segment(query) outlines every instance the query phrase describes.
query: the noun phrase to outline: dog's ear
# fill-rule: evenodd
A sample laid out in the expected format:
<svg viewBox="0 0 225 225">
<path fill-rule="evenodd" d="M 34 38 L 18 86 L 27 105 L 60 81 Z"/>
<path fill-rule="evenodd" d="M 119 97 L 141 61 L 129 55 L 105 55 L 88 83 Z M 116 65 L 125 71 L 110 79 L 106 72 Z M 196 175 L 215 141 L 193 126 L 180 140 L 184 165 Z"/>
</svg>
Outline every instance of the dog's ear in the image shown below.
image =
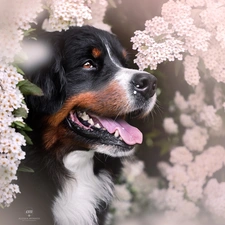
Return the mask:
<svg viewBox="0 0 225 225">
<path fill-rule="evenodd" d="M 44 96 L 28 96 L 26 100 L 28 106 L 33 113 L 44 114 L 51 114 L 57 111 L 60 107 L 62 103 L 65 99 L 66 92 L 65 90 L 66 86 L 66 82 L 65 71 L 63 65 L 63 54 L 64 45 L 63 32 L 54 32 L 50 33 L 45 33 L 37 40 L 35 44 L 40 44 L 39 50 L 44 46 L 45 49 L 44 60 L 38 59 L 35 63 L 30 61 L 31 67 L 29 64 L 29 60 L 25 67 L 25 73 L 28 80 L 35 84 L 43 90 Z M 35 52 L 32 53 L 35 54 Z"/>
</svg>

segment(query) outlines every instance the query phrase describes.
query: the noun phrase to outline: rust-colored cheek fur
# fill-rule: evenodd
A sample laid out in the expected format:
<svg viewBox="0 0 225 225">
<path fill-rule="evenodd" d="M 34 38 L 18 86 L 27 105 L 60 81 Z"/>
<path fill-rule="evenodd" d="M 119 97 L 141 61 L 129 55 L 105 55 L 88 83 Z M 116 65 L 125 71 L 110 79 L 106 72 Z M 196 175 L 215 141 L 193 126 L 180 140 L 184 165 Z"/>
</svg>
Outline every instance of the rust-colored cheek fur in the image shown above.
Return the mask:
<svg viewBox="0 0 225 225">
<path fill-rule="evenodd" d="M 45 119 L 48 125 L 46 130 L 44 134 L 44 140 L 45 146 L 48 150 L 54 143 L 63 138 L 67 138 L 66 135 L 67 129 L 63 126 L 62 122 L 69 114 L 71 110 L 76 109 L 81 109 L 89 111 L 97 115 L 108 117 L 114 117 L 125 114 L 129 109 L 129 104 L 124 91 L 118 84 L 118 83 L 114 81 L 109 85 L 105 88 L 99 91 L 91 92 L 85 92 L 78 95 L 73 96 L 67 100 L 60 110 L 56 113 Z"/>
</svg>

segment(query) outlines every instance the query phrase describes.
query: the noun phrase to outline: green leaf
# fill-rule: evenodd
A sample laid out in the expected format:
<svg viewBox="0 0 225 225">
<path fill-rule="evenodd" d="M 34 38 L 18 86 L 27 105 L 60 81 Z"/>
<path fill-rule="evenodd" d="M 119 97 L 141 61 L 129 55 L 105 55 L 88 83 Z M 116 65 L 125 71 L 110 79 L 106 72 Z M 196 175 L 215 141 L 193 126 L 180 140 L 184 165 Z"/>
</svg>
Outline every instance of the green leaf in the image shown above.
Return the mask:
<svg viewBox="0 0 225 225">
<path fill-rule="evenodd" d="M 171 148 L 171 144 L 172 144 L 170 140 L 162 140 L 160 141 L 155 143 L 154 145 L 160 148 L 160 156 L 164 156 L 164 155 L 168 154 Z"/>
<path fill-rule="evenodd" d="M 28 114 L 26 110 L 25 109 L 21 107 L 21 108 L 16 109 L 13 111 L 13 115 L 17 117 L 27 118 Z"/>
<path fill-rule="evenodd" d="M 22 130 L 27 131 L 32 131 L 32 129 L 33 128 L 29 127 L 26 123 Z"/>
<path fill-rule="evenodd" d="M 43 92 L 39 87 L 32 83 L 28 80 L 22 80 L 24 81 L 20 81 L 17 86 L 18 86 L 23 95 L 30 95 L 43 96 Z"/>
<path fill-rule="evenodd" d="M 168 145 L 165 144 L 161 146 L 160 152 L 160 156 L 163 156 L 169 153 Z"/>
<path fill-rule="evenodd" d="M 5 208 L 0 202 L 0 206 L 3 210 Z"/>
<path fill-rule="evenodd" d="M 21 74 L 21 75 L 25 75 L 25 74 L 22 69 L 17 66 L 16 65 L 17 72 Z"/>
<path fill-rule="evenodd" d="M 30 35 L 30 34 L 36 30 L 37 29 L 31 28 L 28 30 L 24 31 L 24 36 L 26 37 Z"/>
<path fill-rule="evenodd" d="M 35 171 L 31 168 L 24 165 L 20 165 L 18 169 L 18 171 L 23 172 L 35 173 L 33 172 Z"/>
<path fill-rule="evenodd" d="M 18 121 L 14 121 L 12 124 L 12 126 L 17 128 L 20 129 L 24 128 L 26 124 L 24 122 Z"/>
<path fill-rule="evenodd" d="M 31 139 L 27 134 L 25 131 L 21 130 L 20 131 L 20 132 L 24 137 L 26 141 L 27 144 L 32 145 L 33 145 L 33 143 Z"/>
<path fill-rule="evenodd" d="M 148 137 L 148 139 L 147 137 L 145 142 L 148 147 L 152 147 L 154 144 L 154 143 L 152 139 Z"/>
<path fill-rule="evenodd" d="M 161 131 L 156 129 L 154 129 L 154 131 L 147 133 L 146 136 L 148 138 L 155 138 L 161 135 Z"/>
</svg>

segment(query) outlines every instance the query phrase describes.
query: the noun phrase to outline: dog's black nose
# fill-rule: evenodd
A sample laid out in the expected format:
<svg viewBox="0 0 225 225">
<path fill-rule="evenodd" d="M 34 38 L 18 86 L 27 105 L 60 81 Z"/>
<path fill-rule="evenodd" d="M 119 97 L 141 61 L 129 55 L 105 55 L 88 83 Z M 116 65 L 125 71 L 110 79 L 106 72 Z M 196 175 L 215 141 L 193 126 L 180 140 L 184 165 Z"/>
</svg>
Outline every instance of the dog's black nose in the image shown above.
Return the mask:
<svg viewBox="0 0 225 225">
<path fill-rule="evenodd" d="M 134 75 L 131 82 L 132 82 L 134 90 L 134 93 L 140 93 L 145 99 L 149 99 L 150 98 L 155 94 L 157 87 L 157 78 L 152 75 L 148 73 L 136 73 L 138 74 L 134 74 Z"/>
</svg>

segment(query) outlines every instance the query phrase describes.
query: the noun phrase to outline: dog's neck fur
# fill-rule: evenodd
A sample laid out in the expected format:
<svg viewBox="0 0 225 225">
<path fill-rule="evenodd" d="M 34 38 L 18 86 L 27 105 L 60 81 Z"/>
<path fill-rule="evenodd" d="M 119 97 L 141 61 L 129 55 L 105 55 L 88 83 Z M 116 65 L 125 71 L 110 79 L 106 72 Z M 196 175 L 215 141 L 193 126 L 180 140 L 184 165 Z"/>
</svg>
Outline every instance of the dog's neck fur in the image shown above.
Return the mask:
<svg viewBox="0 0 225 225">
<path fill-rule="evenodd" d="M 109 204 L 113 196 L 113 183 L 110 174 L 106 170 L 102 170 L 96 175 L 93 168 L 94 164 L 94 152 L 92 151 L 84 152 L 86 151 L 74 151 L 66 156 L 64 159 L 64 164 L 66 168 L 70 171 L 71 175 L 71 179 L 66 180 L 62 190 L 54 200 L 53 206 L 52 210 L 55 218 L 55 223 L 58 225 L 91 225 L 98 224 L 97 211 L 101 209 L 101 205 L 104 201 L 105 206 Z"/>
</svg>

